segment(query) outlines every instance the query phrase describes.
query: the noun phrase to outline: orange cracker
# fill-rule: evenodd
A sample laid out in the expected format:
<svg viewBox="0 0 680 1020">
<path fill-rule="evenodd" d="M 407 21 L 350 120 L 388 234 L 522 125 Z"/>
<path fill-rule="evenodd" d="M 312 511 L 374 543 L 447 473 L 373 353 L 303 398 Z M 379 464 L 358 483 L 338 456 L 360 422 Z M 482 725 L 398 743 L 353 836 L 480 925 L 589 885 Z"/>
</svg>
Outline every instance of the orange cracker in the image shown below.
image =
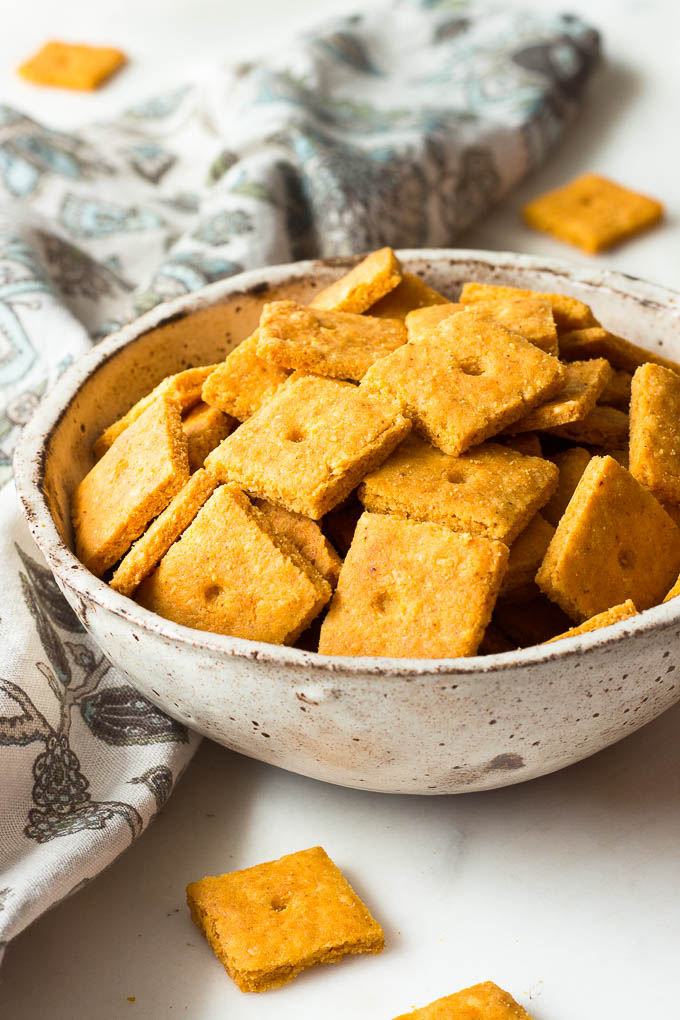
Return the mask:
<svg viewBox="0 0 680 1020">
<path fill-rule="evenodd" d="M 590 328 L 576 329 L 566 332 L 560 336 L 560 356 L 566 361 L 603 357 L 609 361 L 613 368 L 633 373 L 641 365 L 648 362 L 660 365 L 676 372 L 680 372 L 678 363 L 642 348 L 596 324 Z"/>
<path fill-rule="evenodd" d="M 332 587 L 336 586 L 342 562 L 337 553 L 325 536 L 317 523 L 309 518 L 275 505 L 266 500 L 256 499 L 255 504 L 271 524 L 275 532 L 284 536 L 305 556 Z"/>
<path fill-rule="evenodd" d="M 203 385 L 202 398 L 206 403 L 241 421 L 247 420 L 267 402 L 287 379 L 291 373 L 258 357 L 259 332 L 255 331 L 251 336 L 244 340 L 231 352 L 223 363 L 215 368 Z"/>
<path fill-rule="evenodd" d="M 360 380 L 371 365 L 378 359 L 387 355 L 406 342 L 407 334 L 404 324 L 399 320 L 373 317 L 354 313 L 317 310 L 289 301 L 276 301 L 265 305 L 259 323 L 258 357 L 285 369 L 298 369 L 343 379 Z"/>
<path fill-rule="evenodd" d="M 456 456 L 524 416 L 536 406 L 556 394 L 564 384 L 565 370 L 557 360 L 488 317 L 470 308 L 451 316 L 439 324 L 428 339 L 408 343 L 374 364 L 364 376 L 360 390 L 392 396 L 403 405 L 418 432 L 444 452 Z"/>
<path fill-rule="evenodd" d="M 448 303 L 448 299 L 430 287 L 416 275 L 409 273 L 403 273 L 401 282 L 384 297 L 368 309 L 371 316 L 397 319 L 404 321 L 407 315 L 414 310 Z"/>
<path fill-rule="evenodd" d="M 249 492 L 317 520 L 345 498 L 366 474 L 385 460 L 410 429 L 410 424 L 393 401 L 383 400 L 347 382 L 313 375 L 301 375 L 290 379 L 262 409 L 225 440 L 206 460 L 206 466 L 224 480 L 235 481 Z"/>
<path fill-rule="evenodd" d="M 49 41 L 36 54 L 18 68 L 18 72 L 23 78 L 36 84 L 79 90 L 94 90 L 117 70 L 126 63 L 126 55 L 121 51 L 114 48 L 62 43 L 58 41 Z"/>
<path fill-rule="evenodd" d="M 663 217 L 664 207 L 660 202 L 626 188 L 608 179 L 595 174 L 584 174 L 561 187 L 539 196 L 524 207 L 523 216 L 528 225 L 573 245 L 590 254 L 595 254 L 618 244 L 657 223 Z"/>
<path fill-rule="evenodd" d="M 93 446 L 94 456 L 99 458 L 110 448 L 114 441 L 160 397 L 165 396 L 176 402 L 182 411 L 188 410 L 201 400 L 201 388 L 216 366 L 203 366 L 186 370 L 165 378 L 149 393 L 143 397 L 120 419 L 113 423 L 98 437 Z"/>
<path fill-rule="evenodd" d="M 219 410 L 201 402 L 183 416 L 183 430 L 187 438 L 190 471 L 193 472 L 202 467 L 206 456 L 229 434 L 233 426 L 233 420 Z"/>
<path fill-rule="evenodd" d="M 343 564 L 338 585 L 322 627 L 318 652 L 325 654 L 436 658 L 474 655 L 490 619 L 508 557 L 507 547 L 499 542 L 456 532 L 437 524 L 418 522 L 381 514 L 364 513 L 359 521 L 352 545 Z"/>
<path fill-rule="evenodd" d="M 680 595 L 680 575 L 672 587 L 665 596 L 663 600 L 664 603 Z"/>
<path fill-rule="evenodd" d="M 594 457 L 589 463 L 559 524 L 536 578 L 538 586 L 575 621 L 581 622 L 629 599 L 643 611 L 660 602 L 680 572 L 680 530 L 651 494 L 624 468 L 611 457 Z"/>
<path fill-rule="evenodd" d="M 526 600 L 498 603 L 493 616 L 493 623 L 510 639 L 521 648 L 543 643 L 566 630 L 570 624 L 570 619 L 558 606 L 543 595 L 539 591 L 536 597 Z"/>
<path fill-rule="evenodd" d="M 646 364 L 637 369 L 633 377 L 630 410 L 630 470 L 636 479 L 648 489 L 661 501 L 676 505 L 680 504 L 680 376 L 658 365 Z"/>
<path fill-rule="evenodd" d="M 116 570 L 110 582 L 111 587 L 125 596 L 131 596 L 139 585 L 156 567 L 165 554 L 193 520 L 200 509 L 213 492 L 218 482 L 205 470 L 200 469 L 195 472 L 162 512 L 133 545 Z"/>
<path fill-rule="evenodd" d="M 125 430 L 79 484 L 72 498 L 72 512 L 77 556 L 95 575 L 100 576 L 119 559 L 144 530 L 147 524 L 163 510 L 188 479 L 189 471 L 186 438 L 182 430 L 180 410 L 176 403 L 162 396 Z"/>
<path fill-rule="evenodd" d="M 591 412 L 612 373 L 609 363 L 604 358 L 590 361 L 573 362 L 565 366 L 566 378 L 562 390 L 549 401 L 541 405 L 505 430 L 510 434 L 549 429 L 582 420 Z"/>
<path fill-rule="evenodd" d="M 437 523 L 455 530 L 499 540 L 510 545 L 552 493 L 557 482 L 558 470 L 547 460 L 525 456 L 495 443 L 484 444 L 457 458 L 451 457 L 414 436 L 409 436 L 382 466 L 365 477 L 358 491 L 360 500 L 368 510 Z"/>
<path fill-rule="evenodd" d="M 550 302 L 555 325 L 560 335 L 561 346 L 561 331 L 572 330 L 597 325 L 597 321 L 588 305 L 576 298 L 566 295 L 554 293 L 547 293 L 501 285 L 484 284 L 476 282 L 466 282 L 463 287 L 459 300 L 463 305 L 492 300 L 501 304 L 504 300 L 509 302 L 519 298 L 547 298 Z"/>
<path fill-rule="evenodd" d="M 546 295 L 516 292 L 508 292 L 505 288 L 499 295 L 493 287 L 486 288 L 482 285 L 465 284 L 460 299 L 461 305 L 472 305 L 480 311 L 490 316 L 510 330 L 519 334 L 546 352 L 554 356 L 558 356 L 558 338 L 550 298 Z"/>
<path fill-rule="evenodd" d="M 627 414 L 612 407 L 597 404 L 583 419 L 549 430 L 553 435 L 587 445 L 619 449 L 628 446 L 629 418 Z"/>
<path fill-rule="evenodd" d="M 384 946 L 384 933 L 337 867 L 320 846 L 284 856 L 280 859 L 216 877 L 206 877 L 187 886 L 187 901 L 193 920 L 232 979 L 242 991 L 260 992 L 286 984 L 304 969 L 319 964 L 333 963 L 350 954 L 381 952 Z"/>
<path fill-rule="evenodd" d="M 402 278 L 400 264 L 392 249 L 385 247 L 370 254 L 344 276 L 319 292 L 310 303 L 312 307 L 321 309 L 362 313 L 391 291 L 400 283 Z"/>
<path fill-rule="evenodd" d="M 549 639 L 548 643 L 594 631 L 614 624 L 622 620 L 628 619 L 638 614 L 636 606 L 630 599 L 625 602 L 589 619 L 581 625 L 571 628 L 564 633 Z"/>
<path fill-rule="evenodd" d="M 600 395 L 599 400 L 601 404 L 612 406 L 624 412 L 628 412 L 630 402 L 632 379 L 632 374 L 625 370 L 613 370 L 611 377 Z"/>
<path fill-rule="evenodd" d="M 525 591 L 532 584 L 554 534 L 556 529 L 538 512 L 512 544 L 510 550 L 508 565 L 498 597 L 507 601 L 513 601 Z"/>
<path fill-rule="evenodd" d="M 216 489 L 179 540 L 170 548 L 154 572 L 142 582 L 136 593 L 136 600 L 146 608 L 185 626 L 238 637 L 281 644 L 293 643 L 325 605 L 331 594 L 330 587 L 313 566 L 287 539 L 276 533 L 267 519 L 236 486 L 224 485 Z"/>
<path fill-rule="evenodd" d="M 455 313 L 463 310 L 463 306 L 457 303 L 447 303 L 435 305 L 415 310 L 407 315 L 405 321 L 408 333 L 409 342 L 415 342 L 425 339 L 429 339 L 436 327 L 443 321 Z"/>
<path fill-rule="evenodd" d="M 551 458 L 559 471 L 559 476 L 557 487 L 549 500 L 542 509 L 542 514 L 550 524 L 556 527 L 565 510 L 592 455 L 589 451 L 582 447 L 575 446 L 556 454 Z"/>
<path fill-rule="evenodd" d="M 436 1000 L 428 1005 L 399 1016 L 394 1020 L 533 1020 L 530 1016 L 509 994 L 492 982 L 487 981 Z"/>
</svg>

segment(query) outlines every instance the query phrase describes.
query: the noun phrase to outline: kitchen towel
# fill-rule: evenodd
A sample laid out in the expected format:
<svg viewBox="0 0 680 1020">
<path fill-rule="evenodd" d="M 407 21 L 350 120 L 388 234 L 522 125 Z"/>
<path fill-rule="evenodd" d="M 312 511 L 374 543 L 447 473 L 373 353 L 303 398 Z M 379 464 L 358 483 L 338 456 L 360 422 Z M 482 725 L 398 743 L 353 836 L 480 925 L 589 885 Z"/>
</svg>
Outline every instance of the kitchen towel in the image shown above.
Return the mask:
<svg viewBox="0 0 680 1020">
<path fill-rule="evenodd" d="M 325 24 L 249 64 L 213 71 L 200 83 L 181 85 L 127 110 L 115 120 L 72 131 L 53 130 L 7 106 L 0 106 L 0 484 L 0 635 L 0 948 L 42 912 L 94 877 L 134 840 L 163 806 L 199 739 L 156 709 L 110 666 L 61 595 L 21 517 L 11 479 L 11 456 L 19 431 L 40 399 L 75 358 L 126 320 L 162 301 L 245 269 L 304 258 L 340 255 L 381 247 L 449 246 L 463 228 L 488 209 L 547 155 L 578 108 L 599 54 L 598 32 L 573 16 L 443 0 L 403 0 Z"/>
</svg>

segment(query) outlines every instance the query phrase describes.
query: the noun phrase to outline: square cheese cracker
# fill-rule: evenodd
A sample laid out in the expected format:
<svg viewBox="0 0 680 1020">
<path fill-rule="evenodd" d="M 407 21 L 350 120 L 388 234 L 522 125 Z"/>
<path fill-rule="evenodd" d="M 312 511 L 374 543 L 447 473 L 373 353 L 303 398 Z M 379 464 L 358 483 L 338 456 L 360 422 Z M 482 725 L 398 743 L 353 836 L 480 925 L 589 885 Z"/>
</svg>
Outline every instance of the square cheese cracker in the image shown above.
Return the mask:
<svg viewBox="0 0 680 1020">
<path fill-rule="evenodd" d="M 304 969 L 319 964 L 333 963 L 350 954 L 382 952 L 384 944 L 384 932 L 322 847 L 314 847 L 260 865 L 214 877 L 206 877 L 187 886 L 187 900 L 193 920 L 232 979 L 242 991 L 260 992 L 286 984 Z"/>
<path fill-rule="evenodd" d="M 223 363 L 215 367 L 205 381 L 202 390 L 203 401 L 240 421 L 245 421 L 263 406 L 289 377 L 289 371 L 262 359 L 258 356 L 259 332 L 255 332 L 232 350 Z"/>
<path fill-rule="evenodd" d="M 292 643 L 321 610 L 332 593 L 330 587 L 308 560 L 286 539 L 275 533 L 268 521 L 236 486 L 226 485 L 217 488 L 179 540 L 168 551 L 154 572 L 142 582 L 136 593 L 136 600 L 144 607 L 184 626 L 254 640 L 281 644 Z"/>
<path fill-rule="evenodd" d="M 566 450 L 556 453 L 551 459 L 560 472 L 557 487 L 549 500 L 542 509 L 542 514 L 550 524 L 556 527 L 565 510 L 592 455 L 591 452 L 582 447 L 574 446 Z"/>
<path fill-rule="evenodd" d="M 194 472 L 203 466 L 205 458 L 230 432 L 235 422 L 221 411 L 201 401 L 187 412 L 183 417 L 183 430 L 187 438 L 189 463 L 190 471 Z"/>
<path fill-rule="evenodd" d="M 604 358 L 590 361 L 573 362 L 565 366 L 566 377 L 563 387 L 558 394 L 506 429 L 507 434 L 546 430 L 581 420 L 591 412 L 612 373 L 609 363 Z"/>
<path fill-rule="evenodd" d="M 381 464 L 410 430 L 410 422 L 400 412 L 394 401 L 380 399 L 347 382 L 313 375 L 296 375 L 259 411 L 209 455 L 205 465 L 222 480 L 236 482 L 249 492 L 317 520 L 349 495 L 366 473 Z"/>
<path fill-rule="evenodd" d="M 507 568 L 499 594 L 499 598 L 506 601 L 524 600 L 524 594 L 529 592 L 533 595 L 536 589 L 533 583 L 537 572 L 555 532 L 555 528 L 538 512 L 511 545 Z"/>
<path fill-rule="evenodd" d="M 127 62 L 123 52 L 115 48 L 49 41 L 35 55 L 19 67 L 19 73 L 23 78 L 36 84 L 81 90 L 92 90 L 96 88 Z"/>
<path fill-rule="evenodd" d="M 415 430 L 444 452 L 456 456 L 517 420 L 558 392 L 564 383 L 565 370 L 557 360 L 481 313 L 469 308 L 446 319 L 437 326 L 430 338 L 408 343 L 374 364 L 365 375 L 360 386 L 361 391 L 390 396 L 399 401 L 413 421 Z"/>
<path fill-rule="evenodd" d="M 400 320 L 374 317 L 347 312 L 317 310 L 289 301 L 275 301 L 264 306 L 259 325 L 258 357 L 286 369 L 299 369 L 341 379 L 360 380 L 371 365 L 406 342 L 407 338 L 406 326 Z"/>
<path fill-rule="evenodd" d="M 368 309 L 368 313 L 372 316 L 387 318 L 395 318 L 403 321 L 410 312 L 416 309 L 448 303 L 448 299 L 430 287 L 416 275 L 404 272 L 401 282 L 384 297 Z"/>
<path fill-rule="evenodd" d="M 650 227 L 662 218 L 664 210 L 660 202 L 624 187 L 604 177 L 590 173 L 579 176 L 565 185 L 535 198 L 524 207 L 523 216 L 528 225 L 578 247 L 587 253 L 594 254 L 609 248 Z"/>
<path fill-rule="evenodd" d="M 334 589 L 343 562 L 316 522 L 307 517 L 290 511 L 262 499 L 255 499 L 255 505 L 270 523 L 274 531 L 289 540 L 318 571 Z"/>
<path fill-rule="evenodd" d="M 465 305 L 494 301 L 500 305 L 504 301 L 512 302 L 522 297 L 548 299 L 551 306 L 554 322 L 559 333 L 565 330 L 572 330 L 597 325 L 597 321 L 588 305 L 576 298 L 558 293 L 548 293 L 502 285 L 485 284 L 477 282 L 466 282 L 463 287 L 459 301 Z"/>
<path fill-rule="evenodd" d="M 680 530 L 656 500 L 629 472 L 610 457 L 592 457 L 560 522 L 536 577 L 539 587 L 574 620 L 579 623 L 629 599 L 642 611 L 661 602 L 680 572 Z"/>
<path fill-rule="evenodd" d="M 625 449 L 628 443 L 629 425 L 629 415 L 615 408 L 603 405 L 596 405 L 584 418 L 547 430 L 553 434 L 562 438 L 592 446 L 616 449 Z"/>
<path fill-rule="evenodd" d="M 560 336 L 560 356 L 566 361 L 602 357 L 607 359 L 613 368 L 633 373 L 637 367 L 648 362 L 654 363 L 680 373 L 680 367 L 677 363 L 658 354 L 638 346 L 598 325 L 587 328 L 570 330 Z"/>
<path fill-rule="evenodd" d="M 125 430 L 79 484 L 72 498 L 72 515 L 77 556 L 96 576 L 102 576 L 128 549 L 144 530 L 149 522 L 163 510 L 189 478 L 187 441 L 182 429 L 180 409 L 175 401 L 162 397 L 152 403 L 141 416 Z"/>
<path fill-rule="evenodd" d="M 532 1020 L 529 1014 L 505 991 L 492 982 L 487 981 L 436 1000 L 428 1005 L 401 1015 L 394 1020 Z"/>
<path fill-rule="evenodd" d="M 637 615 L 638 612 L 632 600 L 628 600 L 624 603 L 611 608 L 589 619 L 582 624 L 554 637 L 549 639 L 548 643 L 591 632 L 614 624 Z"/>
<path fill-rule="evenodd" d="M 633 377 L 630 408 L 630 472 L 662 502 L 680 506 L 680 375 L 654 364 L 646 364 L 637 369 Z"/>
<path fill-rule="evenodd" d="M 352 545 L 343 564 L 338 585 L 320 633 L 319 652 L 323 654 L 439 658 L 475 655 L 489 621 L 507 562 L 508 548 L 499 542 L 455 532 L 440 525 L 406 520 L 388 515 L 365 513 L 359 521 Z"/>
<path fill-rule="evenodd" d="M 434 305 L 414 310 L 407 315 L 405 321 L 408 333 L 408 341 L 413 342 L 430 338 L 435 328 L 443 321 L 455 313 L 463 310 L 463 305 L 456 303 L 446 302 L 446 303 Z"/>
<path fill-rule="evenodd" d="M 311 307 L 322 309 L 360 313 L 365 311 L 391 291 L 401 282 L 402 277 L 400 263 L 391 248 L 385 247 L 368 255 L 351 270 L 337 281 L 317 293 L 310 303 Z"/>
<path fill-rule="evenodd" d="M 550 296 L 536 293 L 525 293 L 507 288 L 486 287 L 469 283 L 464 285 L 460 298 L 461 305 L 472 305 L 480 311 L 490 316 L 510 330 L 519 334 L 546 352 L 554 356 L 558 355 L 558 339 Z"/>
<path fill-rule="evenodd" d="M 462 531 L 502 541 L 509 545 L 526 526 L 536 512 L 550 497 L 557 483 L 558 472 L 554 465 L 542 458 L 528 457 L 495 443 L 484 444 L 456 458 L 451 457 L 415 436 L 409 436 L 381 467 L 365 477 L 358 491 L 359 498 L 368 510 L 442 524 L 456 531 Z"/>
</svg>

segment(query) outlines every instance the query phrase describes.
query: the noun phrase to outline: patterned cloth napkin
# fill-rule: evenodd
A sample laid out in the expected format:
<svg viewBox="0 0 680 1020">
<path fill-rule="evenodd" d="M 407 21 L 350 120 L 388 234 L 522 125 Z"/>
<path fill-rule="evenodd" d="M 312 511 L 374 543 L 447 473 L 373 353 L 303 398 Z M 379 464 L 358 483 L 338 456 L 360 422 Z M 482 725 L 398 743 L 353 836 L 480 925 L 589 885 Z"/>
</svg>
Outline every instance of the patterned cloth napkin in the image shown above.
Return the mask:
<svg viewBox="0 0 680 1020">
<path fill-rule="evenodd" d="M 33 543 L 19 512 L 11 478 L 11 455 L 20 429 L 43 394 L 76 357 L 123 322 L 161 301 L 244 269 L 303 258 L 351 253 L 383 246 L 444 246 L 543 159 L 575 111 L 598 56 L 599 35 L 576 18 L 531 11 L 505 11 L 448 0 L 404 0 L 324 25 L 256 63 L 214 73 L 203 84 L 184 86 L 127 110 L 113 122 L 92 124 L 74 134 L 53 130 L 6 106 L 0 111 L 0 287 L 0 482 L 0 559 L 2 575 L 0 676 L 0 948 L 47 908 L 94 877 L 139 835 L 163 804 L 199 742 L 185 727 L 168 719 L 116 674 L 68 607 Z"/>
</svg>

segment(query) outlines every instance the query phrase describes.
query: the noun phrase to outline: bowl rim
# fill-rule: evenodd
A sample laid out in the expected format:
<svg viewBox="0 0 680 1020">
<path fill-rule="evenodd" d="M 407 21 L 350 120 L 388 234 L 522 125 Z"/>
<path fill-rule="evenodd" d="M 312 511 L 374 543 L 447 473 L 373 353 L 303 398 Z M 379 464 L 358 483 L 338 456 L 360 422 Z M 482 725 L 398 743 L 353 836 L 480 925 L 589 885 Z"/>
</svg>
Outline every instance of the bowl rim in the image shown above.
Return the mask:
<svg viewBox="0 0 680 1020">
<path fill-rule="evenodd" d="M 67 369 L 37 408 L 18 441 L 14 459 L 16 490 L 32 535 L 53 573 L 81 598 L 141 629 L 178 644 L 199 648 L 223 658 L 244 658 L 298 671 L 302 668 L 330 679 L 336 673 L 348 678 L 370 675 L 422 679 L 453 675 L 462 678 L 501 673 L 512 668 L 545 665 L 557 659 L 579 658 L 587 650 L 616 643 L 622 639 L 678 625 L 680 621 L 680 600 L 664 603 L 605 628 L 562 640 L 558 645 L 539 645 L 490 655 L 437 659 L 326 655 L 285 646 L 196 630 L 162 618 L 112 589 L 107 583 L 90 573 L 61 538 L 43 488 L 47 449 L 53 433 L 87 379 L 111 358 L 156 327 L 241 293 L 253 295 L 272 284 L 295 282 L 322 268 L 348 269 L 364 256 L 360 255 L 310 260 L 249 270 L 161 304 L 123 326 L 86 352 Z M 680 330 L 680 292 L 603 267 L 592 267 L 566 260 L 512 252 L 449 248 L 443 249 L 400 249 L 395 253 L 404 262 L 414 261 L 478 263 L 488 269 L 523 270 L 552 275 L 595 290 L 601 290 L 676 314 Z"/>
</svg>

